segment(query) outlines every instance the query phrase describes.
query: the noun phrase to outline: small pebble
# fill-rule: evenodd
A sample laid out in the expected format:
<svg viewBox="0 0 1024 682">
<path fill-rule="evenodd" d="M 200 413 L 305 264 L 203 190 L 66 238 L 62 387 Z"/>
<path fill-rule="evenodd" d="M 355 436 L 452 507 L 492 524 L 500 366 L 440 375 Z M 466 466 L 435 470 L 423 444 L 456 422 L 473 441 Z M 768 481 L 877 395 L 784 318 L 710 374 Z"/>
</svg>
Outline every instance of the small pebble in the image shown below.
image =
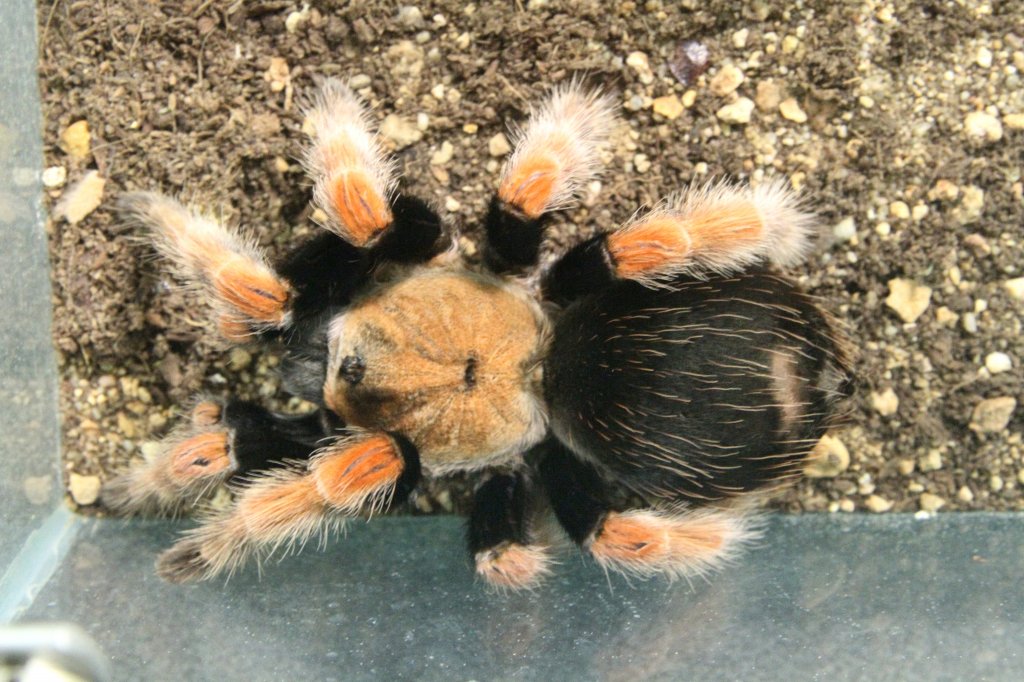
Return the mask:
<svg viewBox="0 0 1024 682">
<path fill-rule="evenodd" d="M 918 467 L 920 471 L 926 473 L 939 470 L 942 468 L 943 464 L 941 453 L 938 449 L 930 449 L 926 454 L 919 458 Z"/>
<path fill-rule="evenodd" d="M 422 139 L 423 133 L 414 122 L 405 119 L 395 114 L 391 114 L 386 116 L 379 129 L 380 135 L 391 141 L 395 144 L 396 148 L 401 149 L 417 142 Z"/>
<path fill-rule="evenodd" d="M 894 218 L 904 220 L 910 218 L 911 214 L 909 206 L 904 201 L 894 201 L 890 203 L 889 208 L 890 215 Z"/>
<path fill-rule="evenodd" d="M 1020 277 L 1007 280 L 1003 284 L 1004 289 L 1006 290 L 1010 297 L 1018 301 L 1024 301 L 1024 277 Z"/>
<path fill-rule="evenodd" d="M 371 84 L 371 78 L 365 74 L 355 74 L 349 82 L 349 87 L 354 90 L 361 89 L 367 87 Z"/>
<path fill-rule="evenodd" d="M 910 459 L 903 459 L 898 462 L 897 468 L 900 474 L 904 476 L 908 476 L 914 472 L 916 467 L 914 460 Z"/>
<path fill-rule="evenodd" d="M 1010 370 L 1013 366 L 1012 359 L 1006 353 L 998 352 L 994 352 L 988 354 L 985 358 L 984 363 L 987 370 L 992 374 L 999 374 Z"/>
<path fill-rule="evenodd" d="M 807 114 L 804 112 L 795 98 L 788 98 L 779 103 L 779 111 L 782 116 L 788 120 L 798 123 L 803 123 L 807 121 Z"/>
<path fill-rule="evenodd" d="M 959 315 L 945 306 L 940 306 L 935 313 L 936 321 L 940 324 L 947 327 L 954 327 L 959 320 Z"/>
<path fill-rule="evenodd" d="M 488 142 L 488 150 L 490 155 L 494 157 L 500 157 L 505 155 L 512 151 L 512 147 L 504 133 L 499 132 L 490 138 Z"/>
<path fill-rule="evenodd" d="M 920 495 L 919 500 L 919 506 L 922 511 L 933 512 L 937 511 L 946 504 L 946 500 L 939 496 L 934 494 L 925 492 Z"/>
<path fill-rule="evenodd" d="M 977 51 L 975 55 L 975 63 L 982 68 L 987 68 L 991 67 L 993 60 L 993 55 L 990 49 L 982 45 Z"/>
<path fill-rule="evenodd" d="M 747 41 L 750 33 L 749 29 L 744 28 L 736 31 L 732 35 L 732 42 L 735 48 L 742 49 L 746 47 Z"/>
<path fill-rule="evenodd" d="M 974 495 L 972 491 L 968 486 L 964 485 L 958 490 L 957 495 L 958 500 L 962 502 L 969 503 L 974 501 Z"/>
<path fill-rule="evenodd" d="M 720 96 L 725 96 L 735 92 L 745 79 L 743 71 L 734 65 L 727 64 L 722 66 L 711 80 L 709 87 L 714 94 Z"/>
<path fill-rule="evenodd" d="M 770 79 L 758 83 L 756 90 L 755 102 L 758 109 L 763 112 L 773 112 L 779 107 L 783 98 L 783 93 L 781 87 L 774 81 Z"/>
<path fill-rule="evenodd" d="M 648 57 L 645 53 L 638 51 L 634 51 L 628 55 L 625 61 L 626 65 L 633 69 L 637 74 L 641 82 L 645 84 L 649 84 L 653 82 L 654 76 L 650 69 Z"/>
<path fill-rule="evenodd" d="M 966 134 L 971 138 L 994 142 L 1000 140 L 1003 136 L 1003 128 L 998 118 L 982 111 L 975 111 L 966 116 L 964 122 L 964 129 Z"/>
<path fill-rule="evenodd" d="M 1024 129 L 1024 113 L 1012 113 L 1003 115 L 1003 126 L 1012 130 L 1020 130 Z"/>
<path fill-rule="evenodd" d="M 865 507 L 870 511 L 874 513 L 883 513 L 888 511 L 892 508 L 894 503 L 878 495 L 872 494 L 865 501 Z"/>
<path fill-rule="evenodd" d="M 74 122 L 70 125 L 61 133 L 60 140 L 60 147 L 74 159 L 78 160 L 82 160 L 89 156 L 91 136 L 89 126 L 87 120 L 82 120 Z"/>
<path fill-rule="evenodd" d="M 691 86 L 705 72 L 710 63 L 710 52 L 705 44 L 693 40 L 679 42 L 669 64 L 669 70 L 683 86 Z"/>
<path fill-rule="evenodd" d="M 873 392 L 869 395 L 873 409 L 882 416 L 890 416 L 897 413 L 899 405 L 899 400 L 892 388 L 888 388 L 881 393 Z"/>
<path fill-rule="evenodd" d="M 445 199 L 445 209 L 449 212 L 457 212 L 461 207 L 461 203 L 453 197 L 449 195 Z"/>
<path fill-rule="evenodd" d="M 970 428 L 980 433 L 996 433 L 1004 430 L 1012 417 L 1017 405 L 1016 398 L 1009 396 L 1004 396 L 982 400 L 974 409 L 971 418 Z"/>
<path fill-rule="evenodd" d="M 941 200 L 950 201 L 954 200 L 959 196 L 960 190 L 956 184 L 946 179 L 939 179 L 928 193 L 928 198 L 932 200 Z"/>
<path fill-rule="evenodd" d="M 964 330 L 965 331 L 970 334 L 976 334 L 978 331 L 977 315 L 972 312 L 965 312 L 961 318 L 961 325 Z"/>
<path fill-rule="evenodd" d="M 740 124 L 745 124 L 750 122 L 752 113 L 754 108 L 754 102 L 747 98 L 743 97 L 731 104 L 726 105 L 717 110 L 716 115 L 719 119 L 727 123 Z"/>
<path fill-rule="evenodd" d="M 401 6 L 398 11 L 397 18 L 398 23 L 408 28 L 421 28 L 425 23 L 421 10 L 417 7 L 413 6 Z"/>
<path fill-rule="evenodd" d="M 807 464 L 804 469 L 804 474 L 811 478 L 832 478 L 847 470 L 850 463 L 850 454 L 844 443 L 839 439 L 830 435 L 825 435 L 820 440 L 811 453 L 808 458 Z"/>
<path fill-rule="evenodd" d="M 670 120 L 676 119 L 684 112 L 685 108 L 677 95 L 673 94 L 671 95 L 657 98 L 653 100 L 653 111 L 658 114 Z"/>
<path fill-rule="evenodd" d="M 77 182 L 68 189 L 54 208 L 55 215 L 66 219 L 69 224 L 73 225 L 80 222 L 97 208 L 101 203 L 106 180 L 100 176 L 98 170 L 90 170 Z"/>
<path fill-rule="evenodd" d="M 69 491 L 72 498 L 77 505 L 82 506 L 88 506 L 93 504 L 98 500 L 101 487 L 101 482 L 99 476 L 85 475 L 80 475 L 76 473 L 71 473 L 69 477 Z"/>
<path fill-rule="evenodd" d="M 1000 475 L 996 474 L 991 476 L 989 481 L 989 485 L 990 489 L 994 492 L 999 492 L 1003 490 L 1005 486 L 1004 479 Z"/>
<path fill-rule="evenodd" d="M 853 217 L 845 217 L 836 224 L 833 228 L 833 236 L 837 242 L 845 242 L 850 240 L 856 236 L 856 225 Z"/>
<path fill-rule="evenodd" d="M 454 155 L 454 146 L 448 141 L 444 141 L 441 145 L 439 149 L 432 154 L 430 160 L 431 165 L 443 166 L 450 162 Z"/>
<path fill-rule="evenodd" d="M 239 347 L 235 347 L 230 351 L 229 360 L 229 368 L 233 371 L 238 372 L 248 367 L 252 361 L 252 355 L 246 349 Z"/>
<path fill-rule="evenodd" d="M 51 189 L 59 187 L 65 183 L 67 175 L 67 171 L 65 167 L 61 166 L 53 166 L 47 168 L 42 172 L 41 179 L 44 187 Z"/>
<path fill-rule="evenodd" d="M 905 323 L 913 323 L 929 307 L 932 290 L 911 280 L 899 278 L 888 281 L 890 293 L 885 301 L 886 305 L 896 312 Z"/>
<path fill-rule="evenodd" d="M 310 9 L 308 5 L 304 5 L 303 9 L 299 11 L 293 11 L 286 17 L 285 24 L 286 31 L 289 33 L 295 33 L 310 19 Z"/>
</svg>

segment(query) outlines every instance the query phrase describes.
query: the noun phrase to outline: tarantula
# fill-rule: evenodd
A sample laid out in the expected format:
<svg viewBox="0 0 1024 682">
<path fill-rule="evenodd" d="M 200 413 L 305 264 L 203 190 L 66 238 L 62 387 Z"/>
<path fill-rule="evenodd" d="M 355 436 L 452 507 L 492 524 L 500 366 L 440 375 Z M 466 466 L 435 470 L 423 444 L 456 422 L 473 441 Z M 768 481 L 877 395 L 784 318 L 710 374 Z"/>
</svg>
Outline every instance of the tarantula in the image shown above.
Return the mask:
<svg viewBox="0 0 1024 682">
<path fill-rule="evenodd" d="M 187 423 L 164 441 L 160 455 L 113 480 L 104 493 L 108 504 L 125 511 L 175 511 L 195 502 L 214 486 L 229 480 L 237 493 L 231 507 L 213 513 L 158 559 L 158 572 L 171 582 L 201 579 L 236 570 L 247 558 L 299 546 L 353 518 L 406 500 L 424 477 L 485 470 L 468 523 L 468 545 L 479 575 L 497 587 L 531 587 L 550 570 L 551 540 L 542 530 L 551 512 L 568 537 L 607 568 L 638 574 L 692 575 L 716 567 L 755 534 L 749 501 L 799 474 L 808 452 L 827 429 L 850 383 L 846 345 L 829 316 L 787 278 L 767 268 L 799 264 L 810 247 L 813 221 L 783 183 L 774 180 L 751 190 L 721 183 L 688 190 L 610 232 L 602 232 L 573 246 L 544 271 L 534 273 L 549 214 L 570 207 L 597 175 L 614 116 L 611 98 L 575 83 L 555 89 L 519 131 L 486 216 L 482 266 L 462 263 L 438 215 L 425 203 L 398 190 L 396 172 L 372 131 L 369 113 L 346 85 L 328 79 L 307 115 L 312 137 L 304 156 L 324 229 L 272 268 L 259 248 L 238 232 L 156 193 L 131 194 L 124 202 L 128 215 L 151 228 L 156 246 L 211 303 L 219 333 L 230 342 L 275 342 L 283 346 L 282 373 L 286 390 L 318 406 L 313 413 L 289 417 L 240 400 L 198 399 Z"/>
</svg>

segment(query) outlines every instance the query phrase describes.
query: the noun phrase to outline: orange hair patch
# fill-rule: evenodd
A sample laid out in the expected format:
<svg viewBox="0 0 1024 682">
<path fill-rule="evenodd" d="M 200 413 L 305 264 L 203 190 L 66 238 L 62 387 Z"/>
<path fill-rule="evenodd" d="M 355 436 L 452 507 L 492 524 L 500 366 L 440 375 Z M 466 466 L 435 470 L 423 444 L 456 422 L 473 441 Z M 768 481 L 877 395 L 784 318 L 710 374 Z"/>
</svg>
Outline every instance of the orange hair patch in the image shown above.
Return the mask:
<svg viewBox="0 0 1024 682">
<path fill-rule="evenodd" d="M 246 317 L 259 322 L 279 324 L 284 317 L 290 294 L 287 285 L 259 265 L 240 255 L 231 255 L 220 267 L 215 270 L 212 276 L 213 285 L 218 296 Z"/>
<path fill-rule="evenodd" d="M 638 223 L 610 234 L 607 241 L 609 252 L 612 256 L 616 266 L 616 274 L 623 278 L 630 278 L 664 270 L 668 266 L 682 263 L 688 259 L 694 248 L 699 248 L 699 244 L 694 244 L 694 236 L 688 233 L 685 222 L 678 217 L 660 216 Z"/>
<path fill-rule="evenodd" d="M 719 554 L 724 544 L 724 530 L 721 523 L 712 519 L 675 519 L 668 517 L 634 516 L 610 513 L 589 549 L 599 560 L 628 565 L 654 565 L 671 562 L 709 561 Z"/>
<path fill-rule="evenodd" d="M 330 451 L 314 463 L 313 474 L 318 491 L 331 503 L 341 507 L 359 506 L 367 498 L 386 489 L 395 483 L 404 470 L 404 463 L 391 439 L 385 436 L 374 436 L 365 440 L 344 444 L 335 452 Z"/>
<path fill-rule="evenodd" d="M 176 445 L 171 454 L 170 477 L 180 484 L 189 484 L 199 478 L 212 476 L 223 471 L 232 465 L 229 454 L 228 434 L 224 432 L 211 432 L 196 435 Z"/>
<path fill-rule="evenodd" d="M 333 181 L 330 194 L 332 203 L 340 221 L 346 230 L 351 241 L 358 246 L 366 244 L 391 224 L 393 218 L 385 198 L 379 194 L 364 172 L 357 170 L 344 170 Z"/>
<path fill-rule="evenodd" d="M 536 218 L 544 212 L 554 193 L 562 168 L 555 158 L 548 155 L 536 155 L 524 159 L 514 167 L 501 184 L 498 194 L 503 201 L 517 208 L 530 218 Z"/>
</svg>

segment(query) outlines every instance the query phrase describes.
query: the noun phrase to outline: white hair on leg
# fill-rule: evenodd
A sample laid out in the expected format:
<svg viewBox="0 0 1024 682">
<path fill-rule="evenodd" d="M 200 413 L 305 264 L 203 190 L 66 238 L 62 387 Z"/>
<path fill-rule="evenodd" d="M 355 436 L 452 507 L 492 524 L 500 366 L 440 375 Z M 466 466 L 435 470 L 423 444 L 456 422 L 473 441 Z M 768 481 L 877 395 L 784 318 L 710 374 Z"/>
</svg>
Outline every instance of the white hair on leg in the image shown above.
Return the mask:
<svg viewBox="0 0 1024 682">
<path fill-rule="evenodd" d="M 304 165 L 314 181 L 314 202 L 328 217 L 325 228 L 358 246 L 366 244 L 391 223 L 392 217 L 388 202 L 397 187 L 395 163 L 387 158 L 371 126 L 370 115 L 356 94 L 338 79 L 327 79 L 307 115 L 311 141 L 304 152 Z"/>
<path fill-rule="evenodd" d="M 700 277 L 734 274 L 756 263 L 766 261 L 784 267 L 796 264 L 806 257 L 814 224 L 814 216 L 802 210 L 797 196 L 782 181 L 772 180 L 754 189 L 719 182 L 697 187 L 670 198 L 661 206 L 634 219 L 608 236 L 608 248 L 619 276 L 653 287 L 661 286 L 681 275 Z"/>
<path fill-rule="evenodd" d="M 615 118 L 613 98 L 599 90 L 585 90 L 578 79 L 556 88 L 546 100 L 532 110 L 525 127 L 513 129 L 515 149 L 503 172 L 499 192 L 502 199 L 533 218 L 544 212 L 568 208 L 579 198 L 589 182 L 598 176 L 601 166 L 600 151 L 607 141 Z"/>
</svg>

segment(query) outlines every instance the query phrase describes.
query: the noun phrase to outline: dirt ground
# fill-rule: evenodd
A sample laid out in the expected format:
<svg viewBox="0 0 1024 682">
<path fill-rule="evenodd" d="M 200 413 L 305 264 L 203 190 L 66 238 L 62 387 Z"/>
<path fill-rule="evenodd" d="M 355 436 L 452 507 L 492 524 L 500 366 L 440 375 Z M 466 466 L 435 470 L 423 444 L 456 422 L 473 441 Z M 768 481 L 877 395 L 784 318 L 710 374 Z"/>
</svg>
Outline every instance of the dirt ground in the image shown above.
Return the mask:
<svg viewBox="0 0 1024 682">
<path fill-rule="evenodd" d="M 51 212 L 56 347 L 59 351 L 65 458 L 73 499 L 88 508 L 102 479 L 152 448 L 178 419 L 176 408 L 198 391 L 260 399 L 269 405 L 302 408 L 279 391 L 273 352 L 221 346 L 206 334 L 206 319 L 196 300 L 176 289 L 166 269 L 117 217 L 113 206 L 125 190 L 152 189 L 187 197 L 250 229 L 274 255 L 317 229 L 310 219 L 310 188 L 296 159 L 303 137 L 300 103 L 324 76 L 346 77 L 383 118 L 394 113 L 402 133 L 389 140 L 411 189 L 437 206 L 462 233 L 461 248 L 472 258 L 479 222 L 501 166 L 499 135 L 548 87 L 581 72 L 615 90 L 623 105 L 611 161 L 595 201 L 562 219 L 553 241 L 562 244 L 579 232 L 612 227 L 671 192 L 714 175 L 757 181 L 769 174 L 786 175 L 821 216 L 822 241 L 808 264 L 793 274 L 847 325 L 861 354 L 849 425 L 835 432 L 827 461 L 774 504 L 787 510 L 896 511 L 1024 508 L 1021 312 L 1024 308 L 1024 206 L 1021 171 L 1024 154 L 1024 4 L 1008 2 L 874 2 L 518 1 L 325 2 L 181 0 L 41 0 L 39 17 L 48 191 L 52 209 L 87 173 L 105 180 L 99 206 L 73 224 Z M 693 39 L 708 47 L 711 67 L 691 84 L 682 84 L 669 67 L 680 41 Z M 465 480 L 420 496 L 413 504 L 421 511 L 463 508 Z"/>
</svg>

